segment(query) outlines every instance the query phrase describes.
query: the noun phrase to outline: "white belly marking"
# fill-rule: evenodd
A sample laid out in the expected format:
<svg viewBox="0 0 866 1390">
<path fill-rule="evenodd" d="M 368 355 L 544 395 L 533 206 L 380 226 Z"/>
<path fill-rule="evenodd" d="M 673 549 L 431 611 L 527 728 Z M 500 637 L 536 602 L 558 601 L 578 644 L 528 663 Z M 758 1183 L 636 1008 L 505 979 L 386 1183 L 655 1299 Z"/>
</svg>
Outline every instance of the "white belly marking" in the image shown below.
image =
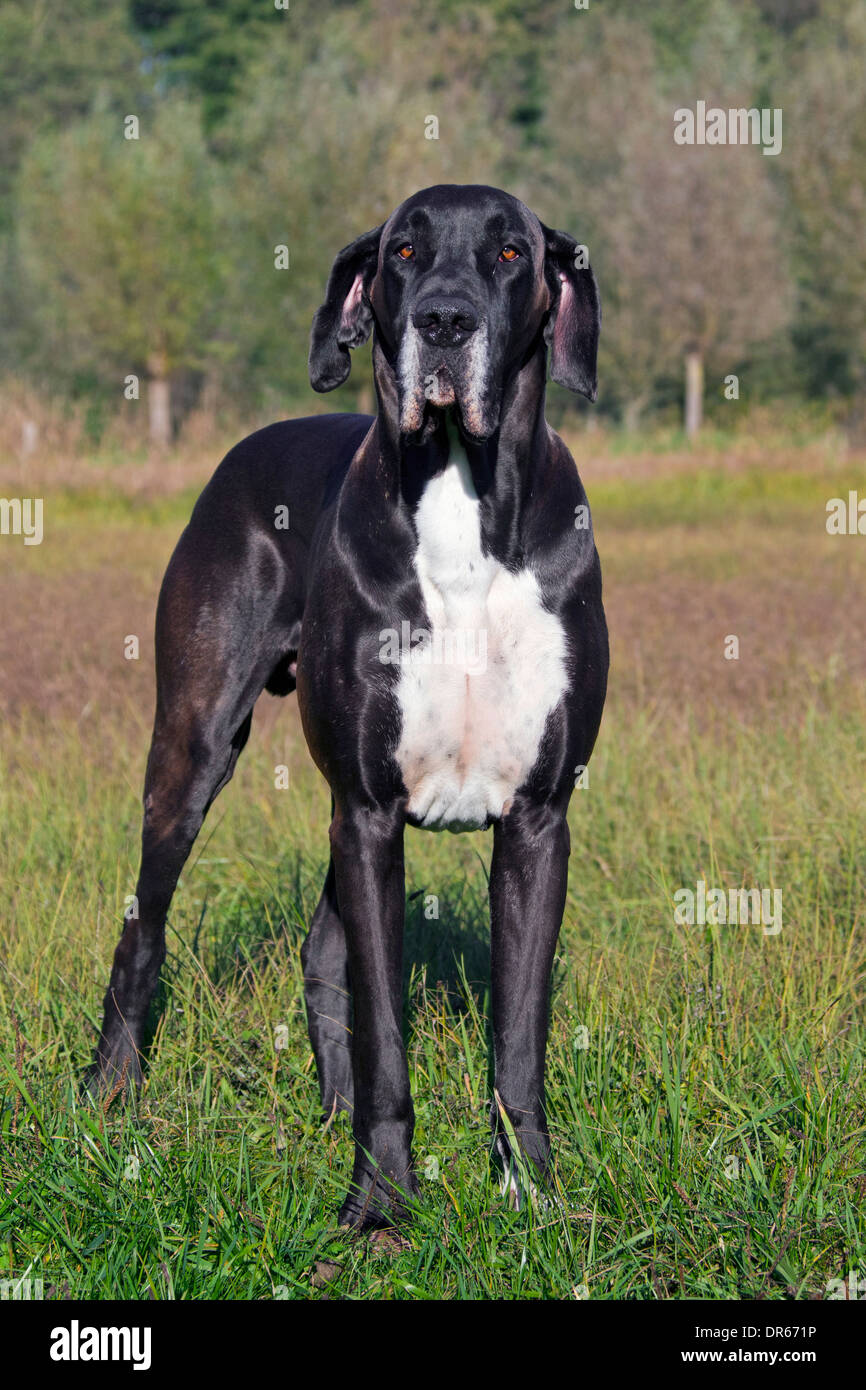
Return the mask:
<svg viewBox="0 0 866 1390">
<path fill-rule="evenodd" d="M 514 794 L 536 763 L 548 714 L 558 703 L 566 689 L 565 636 L 560 621 L 543 607 L 537 579 L 529 568 L 514 574 L 481 550 L 480 506 L 464 451 L 452 440 L 450 462 L 427 485 L 415 514 L 419 541 L 414 560 L 430 626 L 426 642 L 402 647 L 397 692 L 403 725 L 396 755 L 409 796 L 408 812 L 426 828 L 458 830 L 477 828 L 507 813 Z"/>
</svg>

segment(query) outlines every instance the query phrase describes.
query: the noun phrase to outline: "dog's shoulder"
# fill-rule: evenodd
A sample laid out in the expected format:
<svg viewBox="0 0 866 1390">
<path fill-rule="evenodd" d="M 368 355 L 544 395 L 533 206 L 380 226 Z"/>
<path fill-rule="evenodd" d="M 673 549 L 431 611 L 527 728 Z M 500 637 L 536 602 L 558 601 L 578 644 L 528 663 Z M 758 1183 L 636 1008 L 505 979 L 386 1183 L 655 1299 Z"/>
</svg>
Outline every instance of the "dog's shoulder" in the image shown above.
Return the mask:
<svg viewBox="0 0 866 1390">
<path fill-rule="evenodd" d="M 373 424 L 373 417 L 349 413 L 312 416 L 275 422 L 254 432 L 232 447 L 221 461 L 196 503 L 191 524 L 213 530 L 237 530 L 243 517 L 274 529 L 276 516 L 283 516 L 284 534 L 295 532 L 307 537 L 324 503 L 338 493 L 352 458 Z"/>
<path fill-rule="evenodd" d="M 346 456 L 351 457 L 369 431 L 374 421 L 373 416 L 351 413 L 331 413 L 277 421 L 248 435 L 231 449 L 219 468 L 251 467 L 262 470 L 272 467 L 310 467 L 325 466 Z"/>
</svg>

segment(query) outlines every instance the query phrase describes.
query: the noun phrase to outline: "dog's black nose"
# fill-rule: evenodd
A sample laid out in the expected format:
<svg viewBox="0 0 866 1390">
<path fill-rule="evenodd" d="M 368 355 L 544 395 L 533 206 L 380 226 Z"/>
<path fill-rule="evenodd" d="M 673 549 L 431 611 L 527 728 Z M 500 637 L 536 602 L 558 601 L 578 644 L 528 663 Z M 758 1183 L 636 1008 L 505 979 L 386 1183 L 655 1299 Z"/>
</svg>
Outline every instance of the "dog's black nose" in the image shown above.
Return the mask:
<svg viewBox="0 0 866 1390">
<path fill-rule="evenodd" d="M 472 305 L 467 301 L 457 298 L 433 297 L 420 302 L 412 314 L 413 324 L 425 340 L 432 345 L 443 347 L 458 346 L 478 328 L 478 316 Z"/>
</svg>

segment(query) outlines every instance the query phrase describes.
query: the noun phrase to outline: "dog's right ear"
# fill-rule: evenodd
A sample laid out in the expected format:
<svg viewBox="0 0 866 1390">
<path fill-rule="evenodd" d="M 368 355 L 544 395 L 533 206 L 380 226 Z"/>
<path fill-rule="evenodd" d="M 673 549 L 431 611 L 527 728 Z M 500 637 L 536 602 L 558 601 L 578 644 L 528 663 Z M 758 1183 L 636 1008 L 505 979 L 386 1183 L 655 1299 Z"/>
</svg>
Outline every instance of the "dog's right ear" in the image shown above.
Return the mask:
<svg viewBox="0 0 866 1390">
<path fill-rule="evenodd" d="M 543 335 L 551 350 L 550 374 L 553 381 L 594 401 L 597 397 L 597 354 L 601 320 L 601 308 L 597 283 L 590 267 L 583 261 L 578 265 L 577 252 L 584 249 L 569 233 L 553 230 L 541 224 L 545 239 L 545 273 L 554 299 Z"/>
<path fill-rule="evenodd" d="M 373 317 L 368 298 L 369 287 L 376 270 L 381 226 L 363 235 L 339 252 L 333 264 L 327 287 L 325 300 L 314 317 L 310 341 L 309 370 L 311 385 L 318 392 L 330 391 L 343 383 L 350 373 L 350 351 L 366 342 L 371 332 Z"/>
</svg>

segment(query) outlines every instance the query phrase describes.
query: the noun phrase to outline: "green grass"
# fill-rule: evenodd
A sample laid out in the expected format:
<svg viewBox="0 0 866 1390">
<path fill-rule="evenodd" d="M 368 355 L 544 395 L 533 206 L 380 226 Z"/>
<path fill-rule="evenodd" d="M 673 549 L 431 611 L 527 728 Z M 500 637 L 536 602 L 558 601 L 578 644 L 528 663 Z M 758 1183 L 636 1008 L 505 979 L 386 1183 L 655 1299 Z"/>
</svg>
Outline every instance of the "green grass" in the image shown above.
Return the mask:
<svg viewBox="0 0 866 1390">
<path fill-rule="evenodd" d="M 336 1232 L 334 1214 L 349 1173 L 351 1146 L 344 1120 L 323 1133 L 303 1014 L 299 949 L 324 868 L 328 800 L 296 751 L 293 792 L 272 791 L 270 750 L 253 747 L 203 837 L 174 903 L 162 1016 L 154 1042 L 148 1091 L 136 1109 L 98 1114 L 77 1103 L 72 1079 L 88 1055 L 123 896 L 132 890 L 137 807 L 133 787 L 141 730 L 117 765 L 77 775 L 74 738 L 58 743 L 40 778 L 19 765 L 4 774 L 5 880 L 16 885 L 4 969 L 4 1188 L 0 1240 L 7 1271 L 38 1271 L 46 1284 L 79 1297 L 307 1297 L 318 1261 L 340 1266 L 329 1292 L 353 1297 L 568 1298 L 584 1285 L 591 1297 L 805 1297 L 864 1257 L 862 716 L 807 719 L 797 737 L 729 730 L 729 757 L 717 759 L 697 731 L 675 746 L 649 723 L 609 721 L 587 789 L 575 794 L 571 887 L 555 977 L 548 1094 L 562 1209 L 514 1214 L 502 1202 L 489 1160 L 485 837 L 409 836 L 408 903 L 406 1021 L 424 1202 L 407 1249 L 388 1254 Z M 699 879 L 782 887 L 784 925 L 775 938 L 755 927 L 675 927 L 671 893 Z M 439 898 L 439 920 L 424 917 L 429 894 Z"/>
<path fill-rule="evenodd" d="M 403 1244 L 393 1249 L 336 1230 L 336 1211 L 350 1175 L 351 1143 L 345 1118 L 323 1129 L 302 1001 L 300 947 L 326 866 L 328 797 L 288 716 L 255 727 L 233 783 L 215 805 L 184 874 L 171 912 L 161 1014 L 152 1043 L 148 1088 L 136 1104 L 103 1112 L 79 1105 L 75 1082 L 90 1055 L 125 896 L 134 890 L 148 713 L 127 702 L 90 721 L 25 719 L 2 734 L 0 876 L 6 886 L 0 973 L 0 1277 L 41 1276 L 47 1293 L 78 1298 L 709 1298 L 809 1298 L 866 1261 L 866 1107 L 863 1084 L 866 707 L 856 684 L 817 677 L 774 706 L 694 709 L 683 693 L 677 715 L 620 691 L 617 669 L 587 788 L 574 794 L 569 895 L 553 987 L 547 1090 L 560 1205 L 514 1213 L 505 1205 L 489 1155 L 489 1003 L 486 886 L 490 837 L 407 834 L 406 1034 L 415 1106 L 422 1207 Z M 781 888 L 784 926 L 775 937 L 754 926 L 685 927 L 675 924 L 673 894 L 703 878 L 711 885 Z M 767 528 L 758 491 L 730 481 L 731 518 L 759 543 Z M 596 510 L 603 526 L 629 540 L 627 505 L 613 483 Z M 780 531 L 799 525 L 806 488 L 786 482 L 776 495 Z M 649 510 L 659 528 L 682 524 L 678 502 L 665 517 L 670 479 L 658 480 Z M 693 555 L 696 585 L 713 575 L 713 531 Z M 291 789 L 274 790 L 275 763 L 289 762 Z M 641 506 L 632 501 L 631 530 L 641 531 Z M 115 517 L 121 554 L 128 520 Z"/>
</svg>

